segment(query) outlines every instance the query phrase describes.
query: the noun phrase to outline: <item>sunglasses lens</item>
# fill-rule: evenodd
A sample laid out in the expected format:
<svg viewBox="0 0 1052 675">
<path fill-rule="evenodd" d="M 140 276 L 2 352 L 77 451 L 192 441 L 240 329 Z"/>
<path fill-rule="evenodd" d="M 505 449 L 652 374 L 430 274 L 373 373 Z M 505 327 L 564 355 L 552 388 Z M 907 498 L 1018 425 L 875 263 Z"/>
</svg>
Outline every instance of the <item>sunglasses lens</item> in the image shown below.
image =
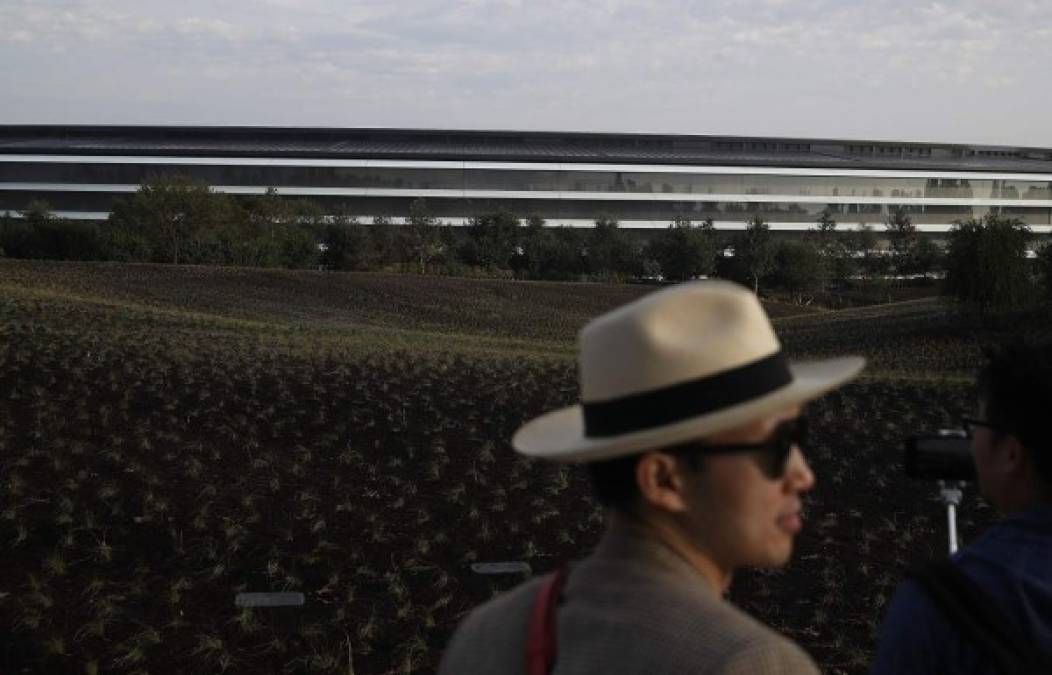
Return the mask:
<svg viewBox="0 0 1052 675">
<path fill-rule="evenodd" d="M 693 441 L 665 448 L 666 452 L 674 453 L 707 454 L 750 452 L 757 459 L 762 472 L 771 480 L 781 479 L 784 475 L 794 446 L 805 447 L 807 440 L 807 419 L 802 416 L 787 420 L 778 425 L 768 439 L 758 443 L 736 444 L 724 445 Z"/>
<path fill-rule="evenodd" d="M 802 415 L 795 420 L 795 434 L 794 441 L 802 449 L 806 448 L 808 437 L 808 432 L 809 430 L 808 419 Z"/>
<path fill-rule="evenodd" d="M 783 422 L 778 428 L 767 446 L 765 474 L 772 479 L 778 479 L 784 476 L 793 446 L 798 445 L 801 449 L 805 447 L 807 438 L 807 420 L 803 416 Z"/>
</svg>

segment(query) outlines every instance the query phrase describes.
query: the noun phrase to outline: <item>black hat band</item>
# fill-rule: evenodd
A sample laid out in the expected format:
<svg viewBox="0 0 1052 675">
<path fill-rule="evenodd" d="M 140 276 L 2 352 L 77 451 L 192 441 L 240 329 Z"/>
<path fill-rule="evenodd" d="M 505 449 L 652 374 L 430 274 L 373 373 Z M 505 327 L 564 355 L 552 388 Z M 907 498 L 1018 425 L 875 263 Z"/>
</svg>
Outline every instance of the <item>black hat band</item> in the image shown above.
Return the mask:
<svg viewBox="0 0 1052 675">
<path fill-rule="evenodd" d="M 601 438 L 626 434 L 663 426 L 715 412 L 767 395 L 791 383 L 793 379 L 783 352 L 779 351 L 768 357 L 727 371 L 663 388 L 606 401 L 583 403 L 585 435 L 591 438 Z"/>
</svg>

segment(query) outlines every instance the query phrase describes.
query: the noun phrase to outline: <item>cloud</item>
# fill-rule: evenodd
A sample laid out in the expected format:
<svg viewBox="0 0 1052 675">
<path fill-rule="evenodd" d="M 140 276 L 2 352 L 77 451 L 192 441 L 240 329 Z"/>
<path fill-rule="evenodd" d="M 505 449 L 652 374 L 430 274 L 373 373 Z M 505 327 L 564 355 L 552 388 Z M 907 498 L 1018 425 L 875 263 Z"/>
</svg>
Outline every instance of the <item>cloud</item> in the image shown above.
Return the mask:
<svg viewBox="0 0 1052 675">
<path fill-rule="evenodd" d="M 134 32 L 142 34 L 153 34 L 159 32 L 163 25 L 157 20 L 149 18 L 144 18 L 134 22 Z"/>
<path fill-rule="evenodd" d="M 796 42 L 799 34 L 799 26 L 785 25 L 747 28 L 733 33 L 731 37 L 736 42 L 763 46 L 768 47 L 772 45 Z"/>
<path fill-rule="evenodd" d="M 976 0 L 921 4 L 905 0 L 844 3 L 837 0 L 530 0 L 355 0 L 278 0 L 170 3 L 159 0 L 5 0 L 0 6 L 0 62 L 19 65 L 0 72 L 0 85 L 20 91 L 19 116 L 36 104 L 47 116 L 69 111 L 70 121 L 149 122 L 152 118 L 127 119 L 128 111 L 157 116 L 166 104 L 183 119 L 207 123 L 299 123 L 376 126 L 591 129 L 775 135 L 890 137 L 923 140 L 935 130 L 962 140 L 1017 134 L 1029 144 L 1052 144 L 1052 131 L 1044 132 L 1038 113 L 1052 102 L 1052 95 L 1037 85 L 1052 67 L 1049 44 L 1052 4 L 1028 0 L 994 7 Z M 1013 115 L 1032 116 L 1034 120 L 1004 125 L 1004 99 L 1013 101 Z M 16 121 L 10 108 L 0 112 L 0 121 Z M 55 111 L 54 102 L 65 95 L 71 104 Z"/>
<path fill-rule="evenodd" d="M 240 26 L 230 22 L 218 19 L 204 19 L 197 16 L 178 20 L 173 27 L 176 33 L 189 36 L 213 37 L 233 41 L 237 41 L 245 36 L 245 30 Z"/>
</svg>

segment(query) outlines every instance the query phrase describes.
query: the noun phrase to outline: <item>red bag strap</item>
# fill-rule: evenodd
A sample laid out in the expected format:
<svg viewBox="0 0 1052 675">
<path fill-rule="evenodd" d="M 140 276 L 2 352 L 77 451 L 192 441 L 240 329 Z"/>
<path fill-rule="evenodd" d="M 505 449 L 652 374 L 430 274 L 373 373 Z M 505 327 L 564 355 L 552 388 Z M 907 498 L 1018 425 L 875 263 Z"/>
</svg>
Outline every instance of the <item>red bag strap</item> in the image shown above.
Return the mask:
<svg viewBox="0 0 1052 675">
<path fill-rule="evenodd" d="M 527 675 L 548 675 L 554 663 L 556 654 L 555 614 L 559 598 L 567 576 L 567 570 L 565 566 L 546 576 L 536 594 L 532 610 L 526 647 Z"/>
</svg>

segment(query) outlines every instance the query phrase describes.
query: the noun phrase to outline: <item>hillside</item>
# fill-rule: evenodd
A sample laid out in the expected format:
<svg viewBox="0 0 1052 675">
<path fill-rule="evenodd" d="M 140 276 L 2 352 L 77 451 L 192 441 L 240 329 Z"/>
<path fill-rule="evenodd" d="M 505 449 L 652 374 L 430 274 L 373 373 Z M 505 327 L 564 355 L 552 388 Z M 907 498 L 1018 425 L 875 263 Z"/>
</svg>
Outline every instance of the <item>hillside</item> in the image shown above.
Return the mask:
<svg viewBox="0 0 1052 675">
<path fill-rule="evenodd" d="M 643 287 L 476 281 L 434 278 L 1 261 L 0 266 L 0 445 L 4 458 L 0 499 L 0 637 L 0 671 L 75 672 L 261 672 L 346 672 L 349 644 L 357 674 L 431 671 L 459 615 L 521 577 L 481 577 L 470 570 L 474 561 L 524 560 L 536 574 L 584 553 L 600 533 L 601 520 L 581 471 L 518 459 L 507 440 L 524 419 L 577 399 L 572 337 L 588 318 L 651 290 Z M 866 378 L 809 406 L 815 438 L 807 453 L 818 476 L 794 562 L 783 571 L 742 573 L 734 585 L 733 600 L 803 643 L 829 672 L 864 672 L 883 605 L 908 562 L 943 550 L 944 514 L 928 500 L 934 489 L 902 478 L 899 451 L 905 435 L 950 425 L 971 407 L 969 380 L 981 343 L 1012 331 L 981 327 L 928 300 L 776 319 L 787 349 L 794 357 L 862 352 L 874 363 Z M 245 611 L 234 606 L 236 592 L 302 591 L 303 607 Z M 992 515 L 970 494 L 962 508 L 962 535 L 968 540 Z M 1047 331 L 1047 320 L 1028 316 L 1027 327 Z"/>
</svg>

